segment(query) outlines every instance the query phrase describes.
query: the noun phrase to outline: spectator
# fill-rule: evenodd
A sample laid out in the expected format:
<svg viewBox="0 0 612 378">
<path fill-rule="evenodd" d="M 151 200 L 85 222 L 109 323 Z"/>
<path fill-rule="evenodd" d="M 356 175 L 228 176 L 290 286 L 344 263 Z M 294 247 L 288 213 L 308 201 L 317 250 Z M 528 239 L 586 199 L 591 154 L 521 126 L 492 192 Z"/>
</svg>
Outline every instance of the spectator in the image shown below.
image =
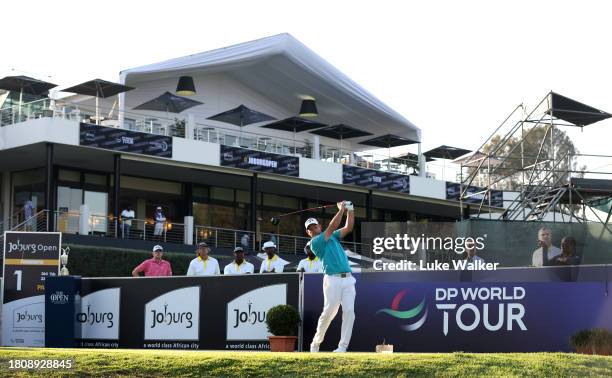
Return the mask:
<svg viewBox="0 0 612 378">
<path fill-rule="evenodd" d="M 561 254 L 553 259 L 554 265 L 580 265 L 580 257 L 576 255 L 576 240 L 571 236 L 565 236 L 561 241 Z"/>
<path fill-rule="evenodd" d="M 136 267 L 132 272 L 132 277 L 139 277 L 141 272 L 146 276 L 172 276 L 172 272 L 170 263 L 162 259 L 163 257 L 163 247 L 159 245 L 154 245 L 152 252 L 153 258 L 146 260 Z"/>
<path fill-rule="evenodd" d="M 196 251 L 198 256 L 191 261 L 188 268 L 187 275 L 190 276 L 205 276 L 220 275 L 220 270 L 219 265 L 217 260 L 209 255 L 209 248 L 206 242 L 200 242 L 198 246 Z"/>
<path fill-rule="evenodd" d="M 267 258 L 262 261 L 260 268 L 260 273 L 279 273 L 283 272 L 285 260 L 279 258 L 276 254 L 276 246 L 273 241 L 264 242 L 263 249 L 267 256 Z"/>
<path fill-rule="evenodd" d="M 250 238 L 248 234 L 245 233 L 241 238 L 241 240 L 240 242 L 243 249 L 243 253 L 247 251 L 249 251 Z"/>
<path fill-rule="evenodd" d="M 135 213 L 132 207 L 130 206 L 129 206 L 121 212 L 121 222 L 122 238 L 128 238 L 129 240 L 130 234 L 130 230 L 132 225 L 132 221 L 135 217 Z"/>
<path fill-rule="evenodd" d="M 162 207 L 158 206 L 154 214 L 155 225 L 154 226 L 154 236 L 160 239 L 162 235 L 165 228 L 166 218 L 164 214 L 163 215 Z"/>
<path fill-rule="evenodd" d="M 224 271 L 224 275 L 233 274 L 247 274 L 254 273 L 254 265 L 244 260 L 245 252 L 242 247 L 236 247 L 234 250 L 234 254 L 235 260 L 229 264 L 225 266 Z"/>
<path fill-rule="evenodd" d="M 297 269 L 298 272 L 313 273 L 323 273 L 323 267 L 322 263 L 318 258 L 312 251 L 310 246 L 312 241 L 308 241 L 303 251 L 307 254 L 307 257 L 299 262 Z"/>
<path fill-rule="evenodd" d="M 532 255 L 532 266 L 537 267 L 547 266 L 551 264 L 555 257 L 559 256 L 561 254 L 561 250 L 557 247 L 552 245 L 552 231 L 547 227 L 542 227 L 538 232 L 538 242 L 539 248 L 534 251 Z"/>
<path fill-rule="evenodd" d="M 33 217 L 34 213 L 34 208 L 33 203 L 31 199 L 28 199 L 25 203 L 23 207 L 24 217 L 24 221 L 26 221 L 26 231 L 35 231 L 34 228 L 35 222 L 32 222 L 31 218 Z"/>
<path fill-rule="evenodd" d="M 474 241 L 470 240 L 469 240 L 465 242 L 466 254 L 466 259 L 468 263 L 472 263 L 477 261 L 481 261 L 484 262 L 484 259 L 479 256 L 476 255 L 476 251 Z"/>
</svg>

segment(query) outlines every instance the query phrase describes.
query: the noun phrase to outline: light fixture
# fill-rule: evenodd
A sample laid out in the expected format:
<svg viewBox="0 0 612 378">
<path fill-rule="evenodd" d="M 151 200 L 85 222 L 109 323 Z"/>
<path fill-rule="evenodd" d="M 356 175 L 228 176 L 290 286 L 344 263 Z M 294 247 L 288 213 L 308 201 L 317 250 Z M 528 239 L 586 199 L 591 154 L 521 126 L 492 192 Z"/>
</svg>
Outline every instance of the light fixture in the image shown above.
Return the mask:
<svg viewBox="0 0 612 378">
<path fill-rule="evenodd" d="M 308 97 L 303 99 L 301 105 L 299 115 L 303 117 L 315 117 L 319 114 L 318 113 L 315 100 L 313 97 Z"/>
<path fill-rule="evenodd" d="M 197 93 L 196 92 L 193 78 L 190 76 L 180 76 L 179 81 L 176 89 L 176 93 L 179 95 L 187 96 L 194 95 Z"/>
</svg>

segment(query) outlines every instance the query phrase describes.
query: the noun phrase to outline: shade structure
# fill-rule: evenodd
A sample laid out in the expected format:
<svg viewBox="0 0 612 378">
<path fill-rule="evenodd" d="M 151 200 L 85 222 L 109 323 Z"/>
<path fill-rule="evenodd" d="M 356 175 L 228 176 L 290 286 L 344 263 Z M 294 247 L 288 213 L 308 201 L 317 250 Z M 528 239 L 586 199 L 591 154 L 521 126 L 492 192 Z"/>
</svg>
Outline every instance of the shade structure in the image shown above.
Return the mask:
<svg viewBox="0 0 612 378">
<path fill-rule="evenodd" d="M 291 117 L 285 119 L 262 126 L 264 128 L 274 129 L 278 130 L 287 131 L 292 131 L 294 134 L 294 151 L 296 147 L 296 133 L 315 129 L 327 126 L 325 124 L 309 120 L 304 119 L 299 117 Z"/>
<path fill-rule="evenodd" d="M 577 126 L 586 126 L 611 117 L 612 115 L 606 112 L 584 104 L 577 101 L 553 92 L 550 93 L 551 98 L 550 102 L 551 106 L 547 113 L 557 118 L 568 122 Z"/>
<path fill-rule="evenodd" d="M 209 117 L 208 119 L 232 124 L 241 127 L 256 123 L 275 120 L 275 118 L 266 114 L 249 108 L 242 104 L 237 107 Z"/>
<path fill-rule="evenodd" d="M 444 145 L 440 146 L 430 150 L 423 153 L 426 157 L 453 160 L 458 158 L 472 151 L 466 149 L 450 146 Z"/>
<path fill-rule="evenodd" d="M 185 110 L 204 103 L 175 95 L 167 91 L 165 93 L 153 99 L 133 108 L 135 110 L 146 110 L 159 111 L 173 113 L 180 113 Z"/>
<path fill-rule="evenodd" d="M 21 115 L 23 102 L 23 93 L 35 95 L 46 95 L 50 89 L 55 87 L 58 85 L 26 76 L 21 75 L 19 76 L 7 76 L 1 79 L 0 80 L 0 89 L 11 91 L 19 92 L 19 110 L 18 108 L 19 119 L 21 119 Z"/>
<path fill-rule="evenodd" d="M 484 154 L 476 150 L 475 152 L 464 157 L 454 160 L 453 163 L 461 165 L 465 167 L 475 168 L 481 165 L 488 166 L 486 165 L 493 166 L 497 166 L 501 164 L 502 160 L 496 158 L 488 157 Z"/>
<path fill-rule="evenodd" d="M 126 86 L 122 84 L 107 81 L 100 79 L 92 79 L 94 80 L 87 81 L 69 88 L 63 89 L 64 92 L 69 92 L 77 94 L 93 96 L 96 100 L 96 124 L 99 124 L 99 98 L 106 98 L 134 89 L 133 87 Z"/>
<path fill-rule="evenodd" d="M 358 143 L 362 144 L 382 148 L 388 148 L 407 145 L 417 143 L 419 142 L 411 139 L 398 136 L 391 134 L 388 134 L 366 140 Z"/>
<path fill-rule="evenodd" d="M 316 130 L 310 131 L 311 133 L 339 140 L 372 135 L 371 133 L 364 131 L 358 129 L 348 125 L 342 124 L 336 124 L 338 125 L 329 126 L 322 128 Z"/>
<path fill-rule="evenodd" d="M 55 87 L 58 85 L 26 76 L 6 76 L 0 80 L 0 89 L 35 95 L 43 95 L 47 94 L 50 89 Z"/>
</svg>

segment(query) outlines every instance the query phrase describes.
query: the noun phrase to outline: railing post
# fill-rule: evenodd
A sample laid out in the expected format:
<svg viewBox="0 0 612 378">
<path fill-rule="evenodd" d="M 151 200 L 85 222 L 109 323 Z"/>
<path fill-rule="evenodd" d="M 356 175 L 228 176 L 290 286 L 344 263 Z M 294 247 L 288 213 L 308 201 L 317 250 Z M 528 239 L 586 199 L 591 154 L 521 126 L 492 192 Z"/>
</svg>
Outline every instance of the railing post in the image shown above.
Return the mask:
<svg viewBox="0 0 612 378">
<path fill-rule="evenodd" d="M 146 240 L 146 220 L 143 220 L 143 240 Z"/>
<path fill-rule="evenodd" d="M 294 237 L 294 255 L 297 255 L 297 239 L 298 238 Z"/>
<path fill-rule="evenodd" d="M 215 247 L 219 246 L 218 245 L 218 231 L 219 230 L 215 229 Z"/>
</svg>

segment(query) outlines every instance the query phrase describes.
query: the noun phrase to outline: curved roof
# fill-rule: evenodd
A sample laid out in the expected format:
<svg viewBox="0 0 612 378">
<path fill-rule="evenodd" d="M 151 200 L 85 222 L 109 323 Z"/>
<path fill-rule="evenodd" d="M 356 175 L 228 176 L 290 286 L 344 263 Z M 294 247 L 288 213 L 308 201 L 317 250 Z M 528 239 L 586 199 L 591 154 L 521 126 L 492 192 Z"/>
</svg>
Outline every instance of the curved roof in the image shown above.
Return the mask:
<svg viewBox="0 0 612 378">
<path fill-rule="evenodd" d="M 224 73 L 234 77 L 245 85 L 260 93 L 286 109 L 296 108 L 300 96 L 307 95 L 316 97 L 321 122 L 330 123 L 346 123 L 377 135 L 390 133 L 420 141 L 420 129 L 394 110 L 381 101 L 289 34 L 280 34 L 269 37 L 227 47 L 125 70 L 121 72 L 121 82 L 137 86 L 137 82 L 143 82 L 197 73 Z"/>
</svg>

